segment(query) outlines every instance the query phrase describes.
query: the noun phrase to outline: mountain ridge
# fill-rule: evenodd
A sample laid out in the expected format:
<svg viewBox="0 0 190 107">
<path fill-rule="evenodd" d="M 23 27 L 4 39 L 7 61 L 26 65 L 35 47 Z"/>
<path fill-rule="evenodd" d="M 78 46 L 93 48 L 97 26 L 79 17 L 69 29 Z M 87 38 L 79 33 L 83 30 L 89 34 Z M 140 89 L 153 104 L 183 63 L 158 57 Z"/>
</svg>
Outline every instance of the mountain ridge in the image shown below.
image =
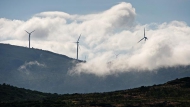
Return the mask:
<svg viewBox="0 0 190 107">
<path fill-rule="evenodd" d="M 155 84 L 160 84 L 176 78 L 180 78 L 190 76 L 190 66 L 182 66 L 166 68 L 161 68 L 155 71 L 142 71 L 144 72 L 134 71 L 124 72 L 113 75 L 108 75 L 104 77 L 100 77 L 93 74 L 81 73 L 80 75 L 76 74 L 73 75 L 69 74 L 69 70 L 73 68 L 79 62 L 72 58 L 70 58 L 64 55 L 55 54 L 51 52 L 38 49 L 30 48 L 23 47 L 5 44 L 0 44 L 0 84 L 4 83 L 13 85 L 19 87 L 23 87 L 23 88 L 35 90 L 43 92 L 64 94 L 69 93 L 82 93 L 103 92 L 133 88 L 141 86 L 149 86 Z"/>
<path fill-rule="evenodd" d="M 57 73 L 61 73 L 60 75 L 66 75 L 68 70 L 74 66 L 79 62 L 83 62 L 82 61 L 78 61 L 75 59 L 67 57 L 69 56 L 59 54 L 44 50 L 37 49 L 11 45 L 7 44 L 0 44 L 0 60 L 1 60 L 0 64 L 1 74 L 0 79 L 0 83 L 15 84 L 15 82 L 17 86 L 26 87 L 31 88 L 31 87 L 27 85 L 27 84 L 37 80 L 37 79 L 41 79 L 42 82 L 47 80 L 47 78 L 49 82 L 51 75 L 58 75 Z M 12 80 L 9 78 L 8 77 L 12 77 Z M 27 83 L 23 81 L 28 81 L 28 83 Z M 38 89 L 36 90 L 40 90 L 42 89 Z"/>
</svg>

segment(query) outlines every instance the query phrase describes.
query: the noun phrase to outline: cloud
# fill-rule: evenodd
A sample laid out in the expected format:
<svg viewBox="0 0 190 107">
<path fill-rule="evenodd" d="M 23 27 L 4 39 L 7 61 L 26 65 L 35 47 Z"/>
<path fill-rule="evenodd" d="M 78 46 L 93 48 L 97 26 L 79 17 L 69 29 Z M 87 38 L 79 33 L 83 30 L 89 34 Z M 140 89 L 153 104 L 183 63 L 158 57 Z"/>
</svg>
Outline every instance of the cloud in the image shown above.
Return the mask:
<svg viewBox="0 0 190 107">
<path fill-rule="evenodd" d="M 22 65 L 18 68 L 18 72 L 19 71 L 27 75 L 31 74 L 30 73 L 30 70 L 27 68 L 31 68 L 32 66 L 36 66 L 44 68 L 45 67 L 47 66 L 44 64 L 42 64 L 37 61 L 31 61 L 29 62 L 24 62 L 26 63 Z"/>
<path fill-rule="evenodd" d="M 100 76 L 115 74 L 122 72 L 129 72 L 135 70 L 139 71 L 148 70 L 152 71 L 161 67 L 170 67 L 179 65 L 183 65 L 185 66 L 190 64 L 190 28 L 185 22 L 177 21 L 168 22 L 160 24 L 152 23 L 144 25 L 136 24 L 135 19 L 136 15 L 135 8 L 129 3 L 122 2 L 114 6 L 107 10 L 97 13 L 92 14 L 80 15 L 76 14 L 72 15 L 68 13 L 60 12 L 56 11 L 39 13 L 35 15 L 30 19 L 26 21 L 16 20 L 11 20 L 3 18 L 0 19 L 0 43 L 7 43 L 22 46 L 28 47 L 28 34 L 23 30 L 27 30 L 29 32 L 36 30 L 31 36 L 31 47 L 38 48 L 51 51 L 69 56 L 69 57 L 76 58 L 76 45 L 75 43 L 80 34 L 82 35 L 80 41 L 79 59 L 84 60 L 84 57 L 87 56 L 87 62 L 79 64 L 68 73 L 73 74 L 88 73 Z M 143 32 L 144 26 L 146 29 L 146 35 L 148 38 L 148 42 L 141 41 L 140 43 L 136 43 L 143 37 Z M 119 54 L 120 55 L 116 58 L 115 54 Z"/>
<path fill-rule="evenodd" d="M 137 43 L 137 41 L 143 37 L 143 31 L 143 26 L 141 26 L 141 34 L 138 34 L 139 30 L 131 31 L 131 33 L 125 31 L 118 34 L 117 35 L 118 38 L 122 36 L 124 32 L 127 33 L 131 34 L 131 36 L 128 36 L 131 41 L 131 42 L 124 38 L 123 39 L 127 41 L 125 45 L 130 45 L 128 46 L 124 46 L 124 43 L 122 46 L 122 42 L 118 42 L 118 49 L 117 47 L 110 49 L 107 51 L 101 52 L 101 55 L 97 54 L 94 56 L 93 60 L 91 60 L 86 63 L 82 63 L 78 64 L 76 68 L 70 71 L 71 74 L 76 73 L 80 73 L 82 72 L 95 74 L 99 76 L 103 76 L 122 72 L 139 71 L 153 71 L 160 68 L 167 67 L 172 67 L 182 65 L 182 66 L 186 66 L 190 64 L 190 43 L 189 41 L 190 37 L 189 32 L 190 34 L 190 27 L 186 25 L 186 22 L 173 21 L 169 23 L 164 23 L 156 26 L 156 29 L 151 29 L 148 24 L 147 26 L 146 24 L 147 31 L 146 29 L 146 36 L 148 37 L 148 41 L 144 42 L 144 41 Z M 116 52 L 121 54 L 116 59 L 115 56 Z M 114 42 L 107 42 L 114 46 Z M 105 47 L 105 44 L 101 44 L 101 48 Z M 141 35 L 142 35 L 142 36 L 138 36 L 135 34 Z M 109 40 L 114 38 L 109 38 L 107 39 Z M 119 46 L 123 47 L 123 49 L 119 47 Z M 131 48 L 129 47 L 132 46 Z"/>
</svg>

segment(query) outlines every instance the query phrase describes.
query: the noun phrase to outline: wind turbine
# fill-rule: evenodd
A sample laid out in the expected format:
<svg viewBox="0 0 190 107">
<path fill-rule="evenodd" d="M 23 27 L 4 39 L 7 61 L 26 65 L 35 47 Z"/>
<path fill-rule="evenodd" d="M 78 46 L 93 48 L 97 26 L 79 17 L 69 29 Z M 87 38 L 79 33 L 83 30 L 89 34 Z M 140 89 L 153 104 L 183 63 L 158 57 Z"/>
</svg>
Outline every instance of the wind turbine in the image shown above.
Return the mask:
<svg viewBox="0 0 190 107">
<path fill-rule="evenodd" d="M 78 42 L 74 42 L 77 44 L 77 61 L 78 59 L 78 52 L 79 44 L 79 40 L 81 36 L 81 33 L 77 41 Z"/>
<path fill-rule="evenodd" d="M 115 54 L 116 58 L 120 55 L 119 54 Z"/>
<path fill-rule="evenodd" d="M 36 30 L 34 30 L 31 32 L 30 33 L 25 30 L 29 35 L 29 49 L 30 47 L 30 35 Z"/>
<path fill-rule="evenodd" d="M 149 39 L 145 36 L 145 27 L 144 29 L 144 36 L 138 43 L 144 39 L 145 39 L 145 41 Z"/>
<path fill-rule="evenodd" d="M 85 54 L 85 58 L 84 62 L 86 62 L 86 56 Z"/>
</svg>

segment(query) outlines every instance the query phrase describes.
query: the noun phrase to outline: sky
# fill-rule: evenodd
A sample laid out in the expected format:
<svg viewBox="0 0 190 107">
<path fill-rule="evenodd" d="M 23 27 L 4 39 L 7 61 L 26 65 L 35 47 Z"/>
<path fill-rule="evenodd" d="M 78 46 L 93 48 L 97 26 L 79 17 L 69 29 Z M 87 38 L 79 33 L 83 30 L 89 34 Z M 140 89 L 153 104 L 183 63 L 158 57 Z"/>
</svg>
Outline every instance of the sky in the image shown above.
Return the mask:
<svg viewBox="0 0 190 107">
<path fill-rule="evenodd" d="M 175 20 L 184 21 L 189 25 L 190 24 L 189 17 L 190 17 L 189 13 L 190 7 L 189 8 L 190 1 L 188 0 L 158 0 L 160 1 L 152 0 L 146 0 L 142 2 L 138 0 L 122 0 L 124 1 L 118 0 L 103 0 L 105 1 L 99 0 L 94 0 L 96 1 L 88 0 L 37 0 L 13 0 L 15 1 L 9 0 L 1 0 L 0 3 L 0 17 L 10 19 L 25 20 L 25 21 L 29 19 L 34 15 L 41 12 L 50 11 L 60 11 L 65 12 L 71 14 L 84 14 L 95 13 L 103 11 L 108 9 L 114 5 L 115 5 L 121 2 L 126 2 L 131 3 L 136 10 L 137 15 L 136 20 L 138 23 L 145 24 L 154 22 L 159 23 L 161 23 Z"/>
<path fill-rule="evenodd" d="M 144 0 L 144 2 L 140 2 L 136 0 L 103 0 L 105 1 L 99 0 L 94 1 L 84 0 L 77 1 L 75 0 L 70 0 L 66 1 L 62 0 L 13 0 L 15 1 L 7 0 L 0 0 L 0 43 L 4 43 L 28 47 L 28 35 L 25 30 L 29 32 L 34 31 L 31 36 L 31 47 L 52 51 L 56 53 L 63 54 L 76 59 L 76 45 L 75 43 L 81 33 L 79 55 L 79 59 L 84 60 L 86 56 L 87 63 L 79 64 L 69 72 L 72 74 L 80 74 L 81 72 L 93 74 L 100 76 L 109 75 L 122 72 L 128 72 L 134 70 L 142 71 L 147 70 L 152 71 L 162 67 L 171 67 L 181 65 L 185 66 L 190 64 L 190 23 L 189 19 L 190 15 L 188 11 L 190 2 L 189 0 L 161 0 L 157 1 L 153 0 Z M 144 40 L 139 43 L 136 42 L 143 38 L 144 32 L 144 27 L 148 40 L 145 42 Z"/>
</svg>

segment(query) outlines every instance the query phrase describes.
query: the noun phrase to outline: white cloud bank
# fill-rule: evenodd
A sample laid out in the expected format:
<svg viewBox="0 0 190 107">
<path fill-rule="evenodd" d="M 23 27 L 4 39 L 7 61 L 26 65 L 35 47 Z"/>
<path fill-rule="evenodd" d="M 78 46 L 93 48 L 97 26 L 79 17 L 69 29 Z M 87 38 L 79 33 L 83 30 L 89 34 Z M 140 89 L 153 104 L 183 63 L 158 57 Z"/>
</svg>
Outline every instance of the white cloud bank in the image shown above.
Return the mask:
<svg viewBox="0 0 190 107">
<path fill-rule="evenodd" d="M 87 63 L 78 64 L 70 73 L 82 73 L 80 72 L 96 74 L 100 76 L 118 73 L 119 72 L 127 72 L 133 70 L 152 70 L 156 69 L 160 67 L 170 67 L 178 65 L 190 65 L 190 28 L 185 22 L 177 21 L 171 21 L 173 22 L 159 24 L 153 23 L 145 25 L 135 24 L 135 17 L 136 15 L 135 10 L 130 3 L 123 2 L 105 11 L 98 13 L 94 14 L 80 15 L 71 15 L 67 13 L 61 12 L 45 12 L 37 14 L 33 17 L 27 21 L 15 20 L 11 20 L 3 18 L 0 19 L 0 42 L 23 46 L 28 46 L 28 34 L 23 30 L 31 31 L 36 30 L 31 36 L 31 47 L 38 48 L 55 52 L 69 56 L 75 58 L 76 56 L 76 44 L 72 43 L 75 42 L 80 34 L 82 34 L 80 41 L 79 59 L 84 60 L 84 57 L 87 56 Z M 143 32 L 144 26 L 146 29 L 146 35 L 149 41 L 137 43 L 143 36 Z M 120 55 L 116 58 L 115 54 L 119 54 Z"/>
<path fill-rule="evenodd" d="M 30 74 L 30 71 L 27 69 L 30 68 L 32 66 L 45 67 L 47 66 L 44 64 L 42 64 L 37 61 L 31 61 L 29 62 L 25 62 L 25 64 L 21 65 L 18 69 L 19 71 L 24 73 L 28 75 Z"/>
</svg>

